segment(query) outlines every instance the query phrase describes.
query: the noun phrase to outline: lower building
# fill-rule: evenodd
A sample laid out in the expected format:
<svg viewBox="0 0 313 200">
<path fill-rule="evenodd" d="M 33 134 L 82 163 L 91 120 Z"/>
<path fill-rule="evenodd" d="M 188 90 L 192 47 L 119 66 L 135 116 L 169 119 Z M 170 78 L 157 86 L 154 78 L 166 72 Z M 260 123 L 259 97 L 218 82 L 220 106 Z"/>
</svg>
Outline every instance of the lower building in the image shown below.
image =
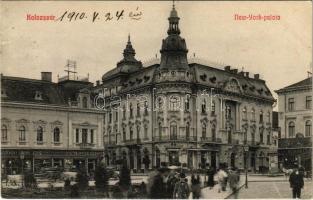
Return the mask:
<svg viewBox="0 0 313 200">
<path fill-rule="evenodd" d="M 101 111 L 87 108 L 81 109 L 76 101 L 80 89 L 93 85 L 86 81 L 72 80 L 66 79 L 54 84 L 51 80 L 51 73 L 46 72 L 42 74 L 42 80 L 38 80 L 5 76 L 1 76 L 1 151 L 1 169 L 2 174 L 19 174 L 25 169 L 29 169 L 36 173 L 43 168 L 50 167 L 58 167 L 66 170 L 77 169 L 83 167 L 89 172 L 94 171 L 97 163 L 103 158 L 103 136 L 102 138 L 103 114 Z"/>
</svg>

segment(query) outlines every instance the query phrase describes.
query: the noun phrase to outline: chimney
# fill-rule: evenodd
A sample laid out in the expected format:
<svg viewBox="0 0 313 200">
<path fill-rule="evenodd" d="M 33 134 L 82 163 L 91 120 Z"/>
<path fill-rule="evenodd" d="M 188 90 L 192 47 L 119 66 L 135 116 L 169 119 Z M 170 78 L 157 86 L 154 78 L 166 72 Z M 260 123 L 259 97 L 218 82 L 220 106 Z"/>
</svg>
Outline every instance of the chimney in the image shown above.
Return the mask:
<svg viewBox="0 0 313 200">
<path fill-rule="evenodd" d="M 246 73 L 242 71 L 238 73 L 239 75 L 244 76 L 245 74 Z"/>
<path fill-rule="evenodd" d="M 231 66 L 230 68 L 230 66 L 225 66 L 224 69 L 226 71 L 230 71 Z"/>
<path fill-rule="evenodd" d="M 96 86 L 99 86 L 100 84 L 100 80 L 97 80 L 96 82 Z"/>
<path fill-rule="evenodd" d="M 45 81 L 52 82 L 52 72 L 41 72 L 41 80 Z"/>
<path fill-rule="evenodd" d="M 232 73 L 237 74 L 238 73 L 238 69 L 232 69 L 231 71 Z"/>
<path fill-rule="evenodd" d="M 261 78 L 260 77 L 260 75 L 258 74 L 254 74 L 254 78 L 257 79 Z"/>
<path fill-rule="evenodd" d="M 249 77 L 249 72 L 244 72 L 246 73 L 246 77 Z"/>
</svg>

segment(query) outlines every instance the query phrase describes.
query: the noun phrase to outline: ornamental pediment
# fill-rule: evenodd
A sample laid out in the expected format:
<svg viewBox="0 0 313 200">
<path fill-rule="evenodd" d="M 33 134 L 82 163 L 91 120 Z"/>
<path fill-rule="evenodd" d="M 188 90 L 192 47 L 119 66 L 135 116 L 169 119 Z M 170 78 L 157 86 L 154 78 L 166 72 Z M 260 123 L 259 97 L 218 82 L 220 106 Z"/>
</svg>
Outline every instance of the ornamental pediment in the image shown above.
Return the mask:
<svg viewBox="0 0 313 200">
<path fill-rule="evenodd" d="M 227 91 L 234 93 L 240 93 L 242 92 L 241 89 L 240 85 L 238 81 L 239 80 L 237 80 L 233 78 L 230 79 L 230 80 L 226 82 L 224 86 L 224 90 Z"/>
</svg>

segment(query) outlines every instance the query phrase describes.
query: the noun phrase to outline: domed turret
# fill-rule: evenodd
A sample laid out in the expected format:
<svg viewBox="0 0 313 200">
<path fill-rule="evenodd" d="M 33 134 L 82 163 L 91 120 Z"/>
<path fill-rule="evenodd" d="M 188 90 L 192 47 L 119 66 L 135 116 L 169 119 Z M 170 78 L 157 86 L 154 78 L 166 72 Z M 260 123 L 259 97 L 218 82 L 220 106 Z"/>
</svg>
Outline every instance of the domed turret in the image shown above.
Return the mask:
<svg viewBox="0 0 313 200">
<path fill-rule="evenodd" d="M 161 53 L 161 59 L 160 68 L 163 69 L 189 69 L 188 63 L 187 60 L 187 55 L 188 49 L 187 51 L 186 43 L 184 39 L 180 37 L 179 21 L 180 19 L 177 13 L 174 4 L 170 14 L 170 17 L 168 18 L 169 22 L 168 37 L 162 41 L 162 47 L 160 51 Z"/>
</svg>

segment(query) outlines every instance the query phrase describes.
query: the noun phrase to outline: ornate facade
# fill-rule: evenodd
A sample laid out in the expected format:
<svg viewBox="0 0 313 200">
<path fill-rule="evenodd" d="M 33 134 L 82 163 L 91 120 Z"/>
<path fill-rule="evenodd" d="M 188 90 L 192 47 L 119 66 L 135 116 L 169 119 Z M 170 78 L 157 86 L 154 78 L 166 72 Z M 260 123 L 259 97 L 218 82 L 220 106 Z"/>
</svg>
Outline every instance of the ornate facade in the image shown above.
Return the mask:
<svg viewBox="0 0 313 200">
<path fill-rule="evenodd" d="M 243 145 L 249 145 L 248 166 L 251 171 L 258 171 L 260 166 L 268 167 L 268 152 L 272 144 L 272 131 L 271 116 L 274 100 L 270 91 L 263 80 L 256 73 L 252 78 L 248 72 L 239 71 L 228 66 L 212 65 L 204 65 L 186 58 L 188 51 L 185 39 L 180 36 L 179 19 L 177 12 L 174 7 L 170 12 L 168 35 L 162 42 L 161 53 L 161 59 L 150 65 L 143 67 L 142 63 L 135 58 L 135 51 L 129 38 L 121 60 L 116 67 L 102 76 L 102 82 L 85 93 L 85 97 L 91 96 L 94 100 L 92 106 L 106 110 L 103 125 L 103 135 L 105 158 L 108 165 L 114 165 L 122 160 L 127 162 L 131 169 L 138 171 L 163 165 L 180 165 L 192 168 L 201 168 L 208 164 L 215 167 L 222 163 L 244 169 L 244 161 Z"/>
</svg>

